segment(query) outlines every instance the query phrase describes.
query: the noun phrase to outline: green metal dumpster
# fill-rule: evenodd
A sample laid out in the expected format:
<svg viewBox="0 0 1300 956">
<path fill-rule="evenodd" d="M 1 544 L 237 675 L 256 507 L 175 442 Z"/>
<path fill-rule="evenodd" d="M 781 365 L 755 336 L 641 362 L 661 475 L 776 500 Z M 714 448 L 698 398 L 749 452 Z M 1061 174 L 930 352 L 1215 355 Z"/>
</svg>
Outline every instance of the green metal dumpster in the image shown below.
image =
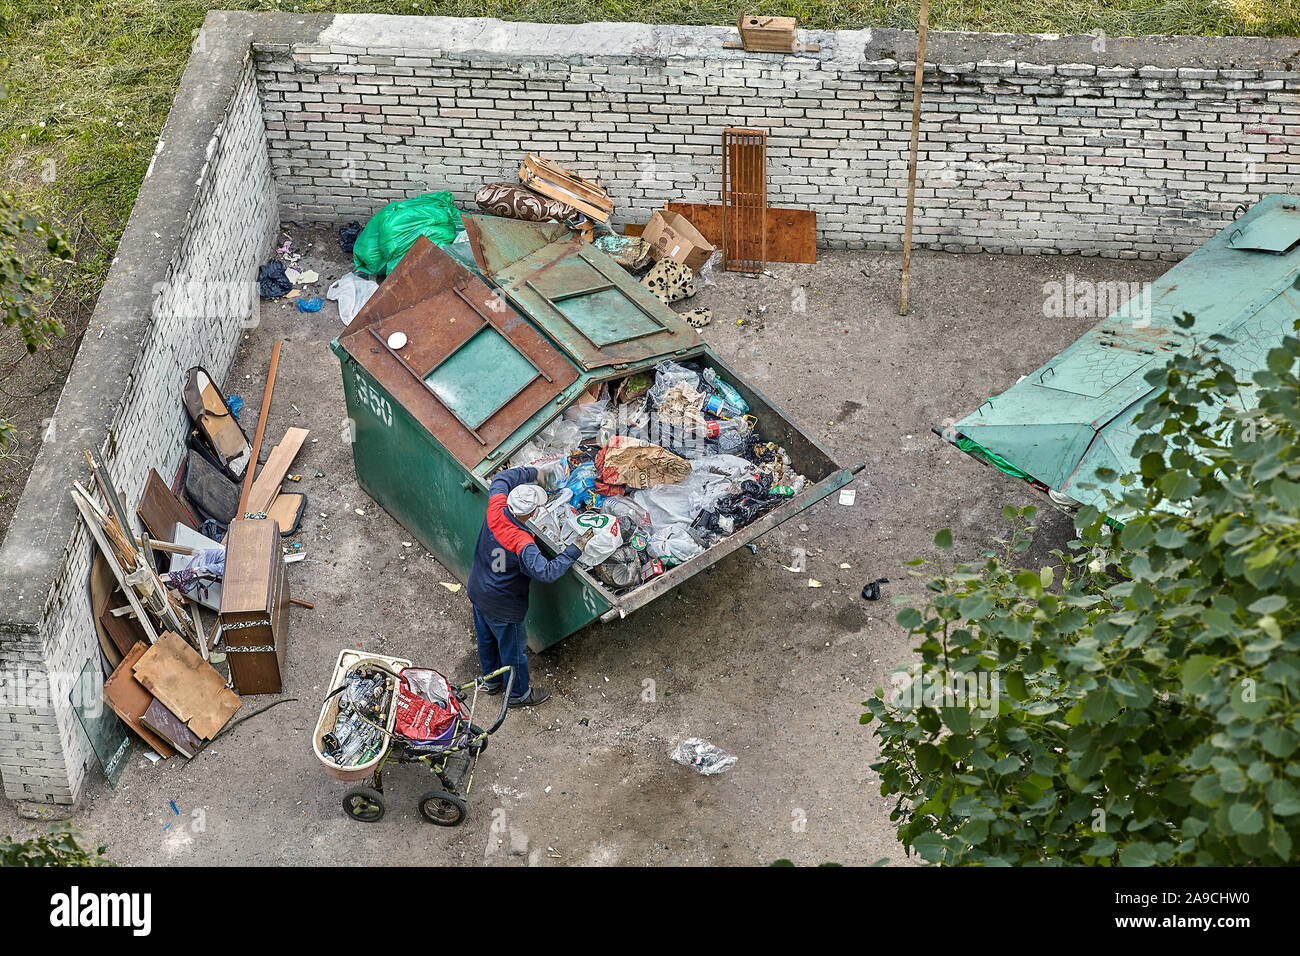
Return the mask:
<svg viewBox="0 0 1300 956">
<path fill-rule="evenodd" d="M 694 359 L 717 370 L 749 403 L 763 438 L 782 445 L 809 484 L 799 495 L 701 553 L 644 584 L 617 595 L 579 566 L 551 585 L 533 582 L 526 627 L 530 646 L 540 651 L 594 621 L 624 617 L 849 482 L 863 466 L 841 467 L 825 449 L 703 343 L 696 332 L 601 251 L 580 241 L 564 225 L 527 223 L 487 217 L 465 217 L 469 242 L 441 248 L 421 237 L 332 347 L 341 363 L 357 478 L 363 489 L 463 581 L 468 578 L 474 547 L 485 514 L 487 484 L 513 453 L 593 386 L 651 368 L 664 359 Z M 553 557 L 555 546 L 534 529 L 541 550 Z"/>
<path fill-rule="evenodd" d="M 1264 197 L 1247 212 L 1053 358 L 955 424 L 932 430 L 980 461 L 1037 487 L 1107 511 L 1106 491 L 1118 499 L 1123 491 L 1118 477 L 1139 472 L 1131 450 L 1140 432 L 1135 423 L 1157 390 L 1144 379 L 1147 372 L 1218 334 L 1229 340 L 1216 346 L 1245 382 L 1265 363 L 1268 352 L 1294 331 L 1300 316 L 1300 198 L 1278 194 Z M 1254 405 L 1254 386 L 1246 386 L 1232 401 L 1244 409 Z M 1112 470 L 1116 477 L 1106 481 L 1095 476 L 1099 467 Z M 1175 321 L 1189 314 L 1194 322 L 1184 331 Z M 1121 509 L 1108 517 L 1122 522 L 1130 516 Z M 1203 415 L 1218 414 L 1206 406 Z"/>
</svg>

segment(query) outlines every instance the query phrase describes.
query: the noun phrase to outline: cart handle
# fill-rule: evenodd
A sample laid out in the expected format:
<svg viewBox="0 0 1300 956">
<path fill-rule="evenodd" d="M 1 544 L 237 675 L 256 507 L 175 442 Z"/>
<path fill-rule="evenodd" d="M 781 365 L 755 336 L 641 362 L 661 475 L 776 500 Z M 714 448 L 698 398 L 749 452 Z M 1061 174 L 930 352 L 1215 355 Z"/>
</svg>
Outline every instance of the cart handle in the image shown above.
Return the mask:
<svg viewBox="0 0 1300 956">
<path fill-rule="evenodd" d="M 513 666 L 507 665 L 492 672 L 460 685 L 454 688 L 458 691 L 471 689 L 499 676 L 506 675 L 506 684 L 502 696 L 502 705 L 500 713 L 495 723 L 485 731 L 485 735 L 492 735 L 502 724 L 506 716 L 511 690 L 513 686 L 514 670 Z"/>
</svg>

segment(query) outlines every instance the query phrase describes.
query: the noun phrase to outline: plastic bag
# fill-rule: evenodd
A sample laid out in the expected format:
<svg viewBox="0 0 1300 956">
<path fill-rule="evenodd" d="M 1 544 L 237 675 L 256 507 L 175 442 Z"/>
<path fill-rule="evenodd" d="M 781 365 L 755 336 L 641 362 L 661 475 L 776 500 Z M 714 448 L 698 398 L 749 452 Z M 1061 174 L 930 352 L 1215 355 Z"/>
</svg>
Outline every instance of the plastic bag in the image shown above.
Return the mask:
<svg viewBox="0 0 1300 956">
<path fill-rule="evenodd" d="M 723 772 L 736 763 L 738 758 L 699 738 L 687 738 L 679 743 L 669 755 L 674 762 L 690 767 L 703 775 L 711 775 Z"/>
<path fill-rule="evenodd" d="M 622 546 L 622 539 L 617 518 L 607 514 L 590 512 L 578 514 L 570 509 L 565 516 L 569 533 L 573 539 L 590 530 L 596 533 L 583 549 L 577 561 L 580 566 L 590 569 L 600 564 Z"/>
<path fill-rule="evenodd" d="M 560 455 L 567 456 L 575 452 L 583 437 L 579 428 L 574 422 L 559 418 L 542 429 L 531 439 L 542 451 L 544 455 Z"/>
<path fill-rule="evenodd" d="M 694 390 L 701 391 L 701 379 L 699 374 L 677 363 L 670 361 L 659 362 L 655 367 L 655 383 L 649 390 L 648 394 L 652 406 L 657 409 L 662 401 L 673 386 L 683 383 L 689 384 Z"/>
<path fill-rule="evenodd" d="M 654 556 L 661 558 L 667 563 L 679 564 L 702 552 L 704 548 L 693 538 L 685 524 L 653 527 L 648 538 L 648 551 Z"/>
<path fill-rule="evenodd" d="M 587 402 L 572 406 L 565 411 L 563 416 L 565 420 L 577 426 L 581 440 L 598 436 L 605 423 L 606 416 L 610 413 L 610 404 L 609 400 Z"/>
<path fill-rule="evenodd" d="M 332 301 L 337 301 L 340 318 L 344 324 L 348 325 L 373 293 L 378 289 L 378 284 L 370 280 L 349 272 L 330 285 L 325 296 Z"/>
<path fill-rule="evenodd" d="M 631 497 L 636 503 L 644 508 L 651 517 L 652 525 L 656 527 L 678 524 L 690 524 L 700 509 L 693 504 L 699 493 L 697 488 L 692 487 L 688 479 L 687 483 L 676 485 L 664 485 L 634 492 Z"/>
<path fill-rule="evenodd" d="M 642 574 L 639 553 L 631 547 L 625 545 L 618 548 L 595 569 L 595 576 L 602 582 L 615 589 L 623 589 L 642 582 Z"/>
<path fill-rule="evenodd" d="M 452 192 L 440 191 L 389 203 L 372 216 L 353 244 L 353 260 L 356 271 L 367 274 L 385 274 L 392 271 L 418 237 L 423 235 L 439 246 L 451 243 L 462 228 L 461 216 L 454 204 Z"/>
<path fill-rule="evenodd" d="M 584 463 L 571 471 L 564 485 L 568 489 L 572 492 L 572 503 L 575 508 L 583 508 L 589 506 L 599 508 L 606 499 L 595 491 L 596 469 L 594 463 Z"/>
<path fill-rule="evenodd" d="M 536 460 L 545 456 L 541 448 L 537 446 L 534 442 L 530 440 L 523 445 L 513 454 L 509 460 L 509 467 L 514 468 L 524 466 L 530 462 Z"/>
<path fill-rule="evenodd" d="M 569 467 L 566 455 L 555 455 L 549 457 L 538 459 L 528 462 L 527 466 L 537 469 L 537 483 L 549 493 L 562 487 L 569 476 Z"/>
</svg>

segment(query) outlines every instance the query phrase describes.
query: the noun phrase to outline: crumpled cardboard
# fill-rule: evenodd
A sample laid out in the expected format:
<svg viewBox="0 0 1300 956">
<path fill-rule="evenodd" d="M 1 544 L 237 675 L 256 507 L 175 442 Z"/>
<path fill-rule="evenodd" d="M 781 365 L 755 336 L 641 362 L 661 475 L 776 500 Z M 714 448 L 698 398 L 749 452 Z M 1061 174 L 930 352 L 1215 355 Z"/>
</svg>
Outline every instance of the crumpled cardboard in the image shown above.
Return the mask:
<svg viewBox="0 0 1300 956">
<path fill-rule="evenodd" d="M 659 446 L 628 436 L 614 436 L 596 459 L 597 478 L 605 483 L 639 489 L 665 484 L 678 484 L 693 472 L 689 462 Z"/>
</svg>

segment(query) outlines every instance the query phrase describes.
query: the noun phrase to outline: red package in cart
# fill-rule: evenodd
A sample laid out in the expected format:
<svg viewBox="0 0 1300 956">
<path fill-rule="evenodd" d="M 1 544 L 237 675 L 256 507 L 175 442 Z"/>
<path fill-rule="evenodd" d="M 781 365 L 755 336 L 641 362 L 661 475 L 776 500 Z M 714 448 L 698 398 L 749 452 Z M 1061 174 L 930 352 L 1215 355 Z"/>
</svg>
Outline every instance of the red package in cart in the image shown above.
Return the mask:
<svg viewBox="0 0 1300 956">
<path fill-rule="evenodd" d="M 413 740 L 432 740 L 443 734 L 452 724 L 457 715 L 467 719 L 468 713 L 463 704 L 452 694 L 451 687 L 445 676 L 435 670 L 424 668 L 404 668 L 401 672 L 397 695 L 395 733 Z"/>
</svg>

